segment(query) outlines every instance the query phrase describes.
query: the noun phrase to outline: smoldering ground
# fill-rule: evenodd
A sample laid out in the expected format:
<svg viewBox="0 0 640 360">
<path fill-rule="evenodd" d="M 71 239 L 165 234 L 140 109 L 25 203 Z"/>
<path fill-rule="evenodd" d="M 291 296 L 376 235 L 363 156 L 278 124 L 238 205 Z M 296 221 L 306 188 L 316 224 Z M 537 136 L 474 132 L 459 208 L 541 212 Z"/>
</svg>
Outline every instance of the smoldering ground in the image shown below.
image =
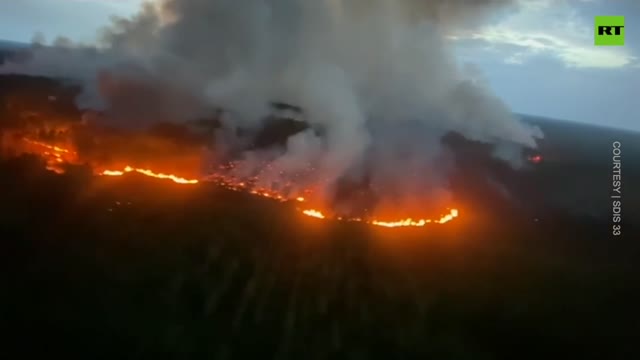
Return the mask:
<svg viewBox="0 0 640 360">
<path fill-rule="evenodd" d="M 258 181 L 266 187 L 304 171 L 306 175 L 297 186 L 314 188 L 320 199 L 331 200 L 344 182 L 366 185 L 382 203 L 405 204 L 448 199 L 447 175 L 456 165 L 441 138 L 452 131 L 470 140 L 494 145 L 494 155 L 514 166 L 520 165 L 522 147 L 535 147 L 541 132 L 518 121 L 504 104 L 483 85 L 458 68 L 444 37 L 450 30 L 480 25 L 484 19 L 513 5 L 511 1 L 437 1 L 403 0 L 343 1 L 179 0 L 166 0 L 145 4 L 138 14 L 128 19 L 115 19 L 113 25 L 103 30 L 96 45 L 72 45 L 67 40 L 33 48 L 29 62 L 4 64 L 0 72 L 33 74 L 64 78 L 82 84 L 83 91 L 76 101 L 81 108 L 100 110 L 111 125 L 142 128 L 158 121 L 180 122 L 211 115 L 215 109 L 226 109 L 216 139 L 219 147 L 240 149 L 236 171 L 258 174 Z M 303 111 L 303 120 L 309 128 L 290 136 L 282 146 L 244 149 L 246 142 L 235 129 L 244 129 L 253 135 L 265 126 L 273 100 L 298 105 Z"/>
</svg>

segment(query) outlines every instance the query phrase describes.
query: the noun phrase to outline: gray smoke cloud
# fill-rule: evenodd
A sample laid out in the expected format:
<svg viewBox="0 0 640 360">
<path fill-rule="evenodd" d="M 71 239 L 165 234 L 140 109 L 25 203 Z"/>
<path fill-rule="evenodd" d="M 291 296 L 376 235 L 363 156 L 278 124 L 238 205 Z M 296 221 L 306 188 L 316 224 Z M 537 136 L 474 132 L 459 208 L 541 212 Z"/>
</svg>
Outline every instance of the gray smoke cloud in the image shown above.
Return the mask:
<svg viewBox="0 0 640 360">
<path fill-rule="evenodd" d="M 535 147 L 541 132 L 516 120 L 507 107 L 481 83 L 458 68 L 443 36 L 452 29 L 474 26 L 513 3 L 505 0 L 432 1 L 420 0 L 330 0 L 316 1 L 294 0 L 165 0 L 146 4 L 137 15 L 129 19 L 116 19 L 111 27 L 104 30 L 98 45 L 78 46 L 59 40 L 56 46 L 35 48 L 28 64 L 6 64 L 0 71 L 61 77 L 81 82 L 85 91 L 78 100 L 81 107 L 103 110 L 115 125 L 143 126 L 156 121 L 182 121 L 209 114 L 215 107 L 229 110 L 224 120 L 226 126 L 258 129 L 262 126 L 272 101 L 281 101 L 300 106 L 311 129 L 323 129 L 320 133 L 308 129 L 289 138 L 286 149 L 278 152 L 246 151 L 243 171 L 250 172 L 268 162 L 280 173 L 296 173 L 312 167 L 317 174 L 312 177 L 320 193 L 331 193 L 339 179 L 368 180 L 372 188 L 392 194 L 394 201 L 404 202 L 418 192 L 431 196 L 446 194 L 445 178 L 452 159 L 440 142 L 442 135 L 454 131 L 471 140 L 494 144 L 497 156 L 517 165 L 521 147 Z M 266 187 L 273 182 L 273 176 L 259 168 Z M 237 140 L 231 135 L 223 137 L 226 142 Z"/>
</svg>

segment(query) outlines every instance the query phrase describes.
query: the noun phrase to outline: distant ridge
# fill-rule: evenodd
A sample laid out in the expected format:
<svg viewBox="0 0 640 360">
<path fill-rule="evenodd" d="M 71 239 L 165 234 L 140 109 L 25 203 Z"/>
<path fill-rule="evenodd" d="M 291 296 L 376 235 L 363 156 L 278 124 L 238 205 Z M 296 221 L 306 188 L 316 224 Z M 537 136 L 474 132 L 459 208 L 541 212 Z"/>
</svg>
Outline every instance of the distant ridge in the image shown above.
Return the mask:
<svg viewBox="0 0 640 360">
<path fill-rule="evenodd" d="M 0 50 L 8 50 L 21 49 L 26 48 L 30 46 L 28 43 L 16 42 L 17 41 L 4 40 L 0 39 Z"/>
<path fill-rule="evenodd" d="M 14 56 L 21 53 L 28 52 L 31 45 L 27 43 L 18 42 L 14 41 L 0 39 L 0 65 L 4 64 L 8 59 L 15 59 Z"/>
<path fill-rule="evenodd" d="M 599 129 L 609 131 L 629 132 L 637 135 L 640 134 L 640 130 L 637 129 L 624 127 L 589 123 L 576 120 L 566 119 L 560 119 L 543 116 L 518 113 L 512 113 L 517 117 L 524 122 L 531 125 L 558 125 L 563 124 L 568 126 L 573 125 L 581 125 L 592 130 L 595 130 Z"/>
</svg>

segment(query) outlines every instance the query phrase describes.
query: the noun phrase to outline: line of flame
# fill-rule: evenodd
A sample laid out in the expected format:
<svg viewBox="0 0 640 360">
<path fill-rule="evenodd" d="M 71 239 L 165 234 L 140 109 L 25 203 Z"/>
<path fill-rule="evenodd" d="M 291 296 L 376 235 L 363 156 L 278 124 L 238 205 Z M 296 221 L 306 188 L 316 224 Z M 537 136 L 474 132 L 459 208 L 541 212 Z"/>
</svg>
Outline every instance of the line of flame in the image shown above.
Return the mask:
<svg viewBox="0 0 640 360">
<path fill-rule="evenodd" d="M 196 184 L 200 181 L 196 179 L 188 179 L 171 174 L 157 173 L 153 171 L 148 169 L 134 168 L 130 166 L 126 166 L 123 171 L 117 170 L 104 170 L 98 173 L 99 175 L 108 176 L 121 176 L 127 173 L 135 172 L 151 177 L 162 179 L 170 180 L 176 183 L 181 184 Z"/>
<path fill-rule="evenodd" d="M 410 218 L 394 221 L 386 221 L 374 219 L 368 220 L 357 218 L 343 218 L 339 217 L 334 219 L 341 221 L 360 222 L 376 226 L 391 228 L 404 227 L 422 227 L 432 223 L 439 224 L 449 223 L 460 215 L 458 209 L 450 209 L 448 213 L 435 220 L 429 219 L 415 219 Z M 159 179 L 170 180 L 178 184 L 197 184 L 201 181 L 197 179 L 188 179 L 171 174 L 157 173 L 149 169 L 137 168 L 131 166 L 127 166 L 122 170 L 107 169 L 97 172 L 98 175 L 115 177 L 134 172 L 147 176 Z M 61 154 L 65 154 L 74 156 L 77 155 L 75 151 L 24 138 L 25 142 L 42 147 L 50 151 L 46 151 L 41 153 L 49 157 L 53 156 L 55 163 L 63 163 L 65 160 Z M 270 190 L 256 189 L 250 189 L 245 187 L 243 183 L 237 184 L 229 184 L 223 183 L 222 185 L 233 190 L 240 191 L 246 191 L 254 195 L 265 197 L 281 201 L 288 201 L 290 199 Z M 301 212 L 307 216 L 319 219 L 330 219 L 322 211 L 314 209 L 306 209 Z M 65 171 L 53 166 L 47 166 L 47 169 L 60 173 Z M 303 196 L 295 197 L 295 201 L 302 203 L 307 202 Z"/>
<path fill-rule="evenodd" d="M 356 218 L 349 219 L 337 218 L 337 220 L 343 220 L 353 222 L 363 222 L 372 225 L 390 228 L 405 227 L 423 227 L 430 223 L 440 224 L 444 224 L 453 220 L 459 216 L 459 209 L 450 209 L 448 213 L 435 220 L 429 219 L 420 219 L 416 220 L 409 218 L 397 221 L 367 220 Z M 302 210 L 303 214 L 313 218 L 324 219 L 328 219 L 329 217 L 319 210 L 312 209 Z"/>
</svg>

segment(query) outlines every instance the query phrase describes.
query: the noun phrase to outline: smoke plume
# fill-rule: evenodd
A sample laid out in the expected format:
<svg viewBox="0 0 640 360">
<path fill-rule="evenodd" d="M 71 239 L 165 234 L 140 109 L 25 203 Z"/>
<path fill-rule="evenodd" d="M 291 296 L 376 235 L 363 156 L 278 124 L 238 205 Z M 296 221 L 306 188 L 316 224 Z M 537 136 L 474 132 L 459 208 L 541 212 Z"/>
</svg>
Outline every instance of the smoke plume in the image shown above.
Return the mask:
<svg viewBox="0 0 640 360">
<path fill-rule="evenodd" d="M 112 124 L 140 127 L 158 121 L 180 122 L 210 115 L 216 109 L 225 109 L 222 129 L 216 139 L 228 148 L 240 148 L 241 165 L 234 171 L 261 174 L 260 179 L 269 187 L 276 177 L 296 175 L 299 186 L 314 186 L 318 192 L 327 195 L 335 193 L 339 182 L 366 183 L 381 199 L 379 203 L 421 203 L 414 196 L 419 193 L 434 199 L 446 197 L 446 174 L 453 165 L 451 156 L 440 140 L 446 133 L 455 132 L 468 139 L 495 145 L 496 155 L 516 165 L 521 147 L 535 147 L 540 133 L 516 120 L 505 105 L 482 85 L 458 69 L 444 37 L 452 29 L 474 26 L 512 2 L 504 0 L 465 1 L 387 0 L 271 0 L 166 0 L 146 4 L 137 15 L 129 19 L 116 19 L 112 26 L 103 31 L 99 42 L 93 46 L 75 46 L 60 40 L 56 46 L 38 46 L 27 64 L 6 64 L 0 71 L 62 77 L 82 84 L 84 91 L 77 101 L 82 108 L 102 110 Z M 302 109 L 308 128 L 289 137 L 283 148 L 255 149 L 236 145 L 245 143 L 233 129 L 261 130 L 274 101 L 294 104 Z"/>
</svg>

